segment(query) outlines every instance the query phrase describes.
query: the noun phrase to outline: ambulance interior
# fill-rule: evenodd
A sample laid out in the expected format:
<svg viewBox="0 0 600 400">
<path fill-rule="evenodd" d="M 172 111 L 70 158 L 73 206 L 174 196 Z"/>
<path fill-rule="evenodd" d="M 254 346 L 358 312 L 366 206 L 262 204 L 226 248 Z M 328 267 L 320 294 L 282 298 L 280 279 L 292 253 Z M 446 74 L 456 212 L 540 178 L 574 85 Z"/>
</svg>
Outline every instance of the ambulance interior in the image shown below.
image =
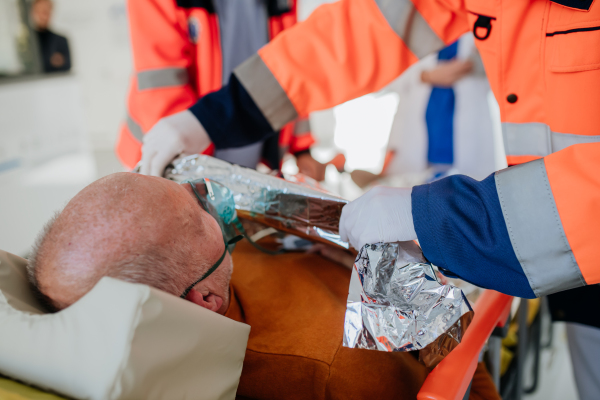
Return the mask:
<svg viewBox="0 0 600 400">
<path fill-rule="evenodd" d="M 53 26 L 70 38 L 72 70 L 43 75 L 31 43 L 32 31 L 26 16 L 31 0 L 0 0 L 0 227 L 0 398 L 14 399 L 107 398 L 176 398 L 192 390 L 203 392 L 202 398 L 233 399 L 241 371 L 250 328 L 152 288 L 105 278 L 79 302 L 58 314 L 47 316 L 30 291 L 24 266 L 38 232 L 49 218 L 85 186 L 106 175 L 127 170 L 114 155 L 114 144 L 126 107 L 126 96 L 132 66 L 126 0 L 96 1 L 54 0 Z M 487 137 L 475 143 L 470 136 L 454 137 L 454 164 L 440 169 L 428 162 L 428 141 L 425 111 L 432 88 L 419 81 L 423 71 L 435 68 L 438 56 L 431 56 L 413 67 L 385 89 L 310 115 L 311 130 L 317 142 L 310 150 L 315 160 L 325 163 L 341 152 L 345 157 L 344 172 L 328 164 L 321 187 L 350 201 L 376 185 L 410 187 L 455 173 L 471 173 L 476 180 L 506 166 L 500 128 L 499 110 L 492 93 L 474 77 L 466 78 L 455 91 L 477 91 L 476 107 L 457 99 L 457 119 L 486 114 Z M 476 360 L 485 360 L 503 399 L 577 399 L 577 394 L 568 349 L 564 324 L 551 322 L 545 298 L 521 302 L 487 293 L 469 284 L 456 281 L 484 317 L 471 327 L 474 346 L 450 359 L 431 375 L 418 398 L 426 399 L 461 398 L 466 395 Z M 193 330 L 208 341 L 215 337 L 229 345 L 214 349 L 190 335 L 173 335 L 160 328 L 167 324 L 182 332 Z M 304 0 L 299 3 L 299 19 L 304 19 L 325 0 Z M 466 37 L 456 50 L 459 57 L 473 58 L 472 38 Z M 283 163 L 282 172 L 293 176 L 299 170 L 291 155 Z M 468 376 L 458 379 L 451 374 L 454 365 L 463 365 Z"/>
</svg>

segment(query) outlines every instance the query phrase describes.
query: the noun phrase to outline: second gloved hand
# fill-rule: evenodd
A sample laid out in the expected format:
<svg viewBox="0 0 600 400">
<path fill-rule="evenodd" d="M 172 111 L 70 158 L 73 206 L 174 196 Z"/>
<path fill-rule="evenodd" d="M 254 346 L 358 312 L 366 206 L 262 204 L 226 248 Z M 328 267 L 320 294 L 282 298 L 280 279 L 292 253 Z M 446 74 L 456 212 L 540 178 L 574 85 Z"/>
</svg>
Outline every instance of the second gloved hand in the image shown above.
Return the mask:
<svg viewBox="0 0 600 400">
<path fill-rule="evenodd" d="M 412 188 L 393 188 L 380 186 L 372 189 L 357 199 L 343 207 L 340 222 L 340 231 L 341 239 L 348 242 L 358 250 L 367 243 L 389 242 L 415 240 L 417 237 L 414 227 L 412 215 L 411 196 Z"/>
<path fill-rule="evenodd" d="M 211 143 L 210 138 L 206 131 L 195 116 L 188 109 L 164 118 L 158 121 L 144 137 L 142 149 L 142 164 L 140 172 L 145 175 L 161 176 L 169 163 L 180 154 L 187 155 L 200 153 L 206 149 Z"/>
</svg>

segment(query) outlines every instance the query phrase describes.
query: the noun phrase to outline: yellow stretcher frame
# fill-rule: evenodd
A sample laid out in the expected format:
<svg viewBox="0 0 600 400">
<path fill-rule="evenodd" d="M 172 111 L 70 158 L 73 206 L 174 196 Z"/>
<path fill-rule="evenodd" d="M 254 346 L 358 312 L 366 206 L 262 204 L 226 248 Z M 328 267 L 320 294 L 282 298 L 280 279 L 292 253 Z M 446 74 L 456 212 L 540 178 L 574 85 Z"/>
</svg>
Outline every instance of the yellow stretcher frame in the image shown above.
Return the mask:
<svg viewBox="0 0 600 400">
<path fill-rule="evenodd" d="M 44 392 L 42 391 L 14 381 L 0 377 L 0 399 L 3 400 L 65 400 L 63 398 L 53 394 Z"/>
</svg>

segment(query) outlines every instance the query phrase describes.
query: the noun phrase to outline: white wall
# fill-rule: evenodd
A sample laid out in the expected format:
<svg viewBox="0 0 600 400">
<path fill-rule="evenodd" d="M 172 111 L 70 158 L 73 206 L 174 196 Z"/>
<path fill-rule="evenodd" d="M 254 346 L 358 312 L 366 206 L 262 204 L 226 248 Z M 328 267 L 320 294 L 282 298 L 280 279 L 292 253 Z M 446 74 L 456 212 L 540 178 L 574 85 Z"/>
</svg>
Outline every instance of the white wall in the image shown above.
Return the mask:
<svg viewBox="0 0 600 400">
<path fill-rule="evenodd" d="M 0 249 L 23 255 L 28 251 L 37 232 L 53 213 L 65 205 L 68 200 L 86 185 L 98 177 L 96 161 L 90 150 L 107 150 L 103 154 L 109 154 L 111 159 L 102 167 L 106 173 L 116 170 L 112 153 L 119 127 L 125 115 L 125 101 L 131 66 L 129 39 L 125 0 L 54 0 L 55 12 L 52 28 L 69 38 L 74 69 L 71 76 L 49 76 L 27 81 L 0 84 L 0 196 Z"/>
<path fill-rule="evenodd" d="M 94 150 L 108 150 L 114 147 L 120 124 L 124 120 L 127 88 L 132 67 L 130 52 L 130 44 L 125 0 L 54 0 L 55 10 L 52 26 L 58 33 L 66 35 L 70 42 L 74 73 L 81 86 L 86 127 Z"/>
<path fill-rule="evenodd" d="M 298 0 L 298 20 L 301 21 L 305 19 L 319 6 L 323 4 L 335 2 L 339 0 Z"/>
<path fill-rule="evenodd" d="M 28 251 L 36 234 L 48 218 L 82 188 L 96 178 L 96 165 L 89 149 L 83 115 L 80 85 L 73 76 L 54 76 L 29 81 L 0 84 L 0 171 L 0 249 L 22 255 Z"/>
<path fill-rule="evenodd" d="M 15 40 L 19 35 L 20 26 L 17 2 L 14 0 L 0 0 L 0 72 L 4 73 L 15 74 L 21 70 L 21 67 L 17 50 Z"/>
<path fill-rule="evenodd" d="M 1 166 L 14 160 L 19 166 L 28 167 L 39 164 L 60 155 L 89 149 L 85 129 L 81 104 L 82 97 L 79 85 L 72 76 L 56 76 L 49 78 L 0 85 L 0 108 L 4 111 L 0 113 L 0 171 L 8 169 Z"/>
</svg>

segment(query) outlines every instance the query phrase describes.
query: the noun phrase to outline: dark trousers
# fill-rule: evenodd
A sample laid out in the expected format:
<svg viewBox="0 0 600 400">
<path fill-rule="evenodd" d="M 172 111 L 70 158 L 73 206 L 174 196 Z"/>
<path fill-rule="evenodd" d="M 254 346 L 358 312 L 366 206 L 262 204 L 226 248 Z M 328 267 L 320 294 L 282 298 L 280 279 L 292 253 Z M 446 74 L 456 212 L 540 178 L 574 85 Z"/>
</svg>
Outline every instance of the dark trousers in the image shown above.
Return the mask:
<svg viewBox="0 0 600 400">
<path fill-rule="evenodd" d="M 553 294 L 548 296 L 550 309 L 553 321 L 559 321 L 572 322 L 590 326 L 600 328 L 600 285 L 590 285 Z"/>
</svg>

